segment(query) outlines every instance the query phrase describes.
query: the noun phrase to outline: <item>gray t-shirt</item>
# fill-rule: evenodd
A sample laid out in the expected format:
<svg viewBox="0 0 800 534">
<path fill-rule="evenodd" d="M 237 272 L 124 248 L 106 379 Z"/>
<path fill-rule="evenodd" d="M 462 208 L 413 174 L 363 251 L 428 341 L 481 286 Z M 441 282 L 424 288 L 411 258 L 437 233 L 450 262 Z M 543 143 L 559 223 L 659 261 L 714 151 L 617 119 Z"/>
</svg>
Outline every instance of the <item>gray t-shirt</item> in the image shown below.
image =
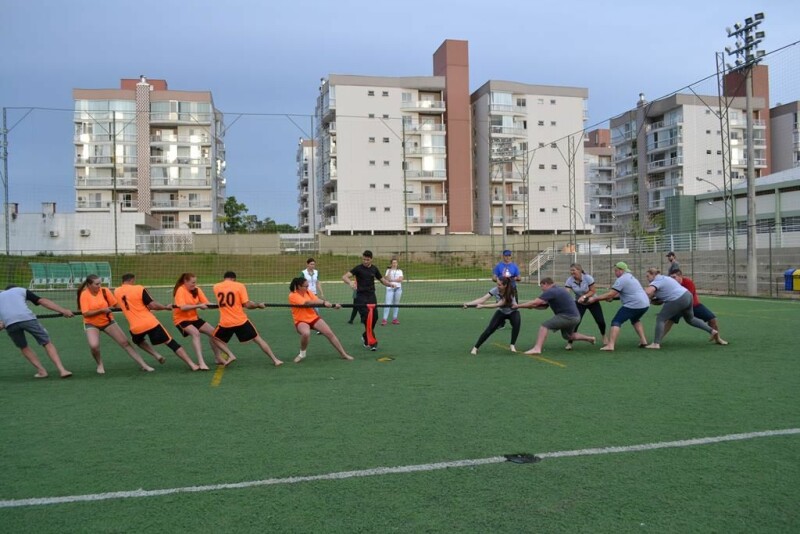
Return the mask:
<svg viewBox="0 0 800 534">
<path fill-rule="evenodd" d="M 577 306 L 573 298 L 565 288 L 554 285 L 542 293 L 538 298 L 548 303 L 554 314 L 568 315 L 569 316 L 580 317 Z"/>
<path fill-rule="evenodd" d="M 664 302 L 671 302 L 677 300 L 685 294 L 688 290 L 675 280 L 672 278 L 658 274 L 649 285 L 656 288 L 654 295 L 655 298 Z"/>
<path fill-rule="evenodd" d="M 499 287 L 496 286 L 491 289 L 488 293 L 494 297 L 496 302 L 503 300 Z M 516 311 L 516 309 L 506 306 L 504 306 L 497 309 L 503 314 L 510 315 Z M 517 301 L 515 297 L 512 297 L 512 304 L 517 304 Z"/>
<path fill-rule="evenodd" d="M 595 283 L 593 277 L 583 272 L 582 278 L 580 282 L 576 281 L 572 275 L 566 280 L 565 285 L 566 288 L 572 289 L 576 297 L 579 298 L 588 292 L 591 285 Z"/>
<path fill-rule="evenodd" d="M 36 319 L 35 315 L 27 305 L 25 300 L 29 300 L 35 305 L 39 303 L 40 297 L 34 293 L 24 288 L 18 287 L 5 290 L 0 295 L 0 319 L 6 327 L 13 324 Z"/>
<path fill-rule="evenodd" d="M 627 272 L 620 275 L 611 288 L 615 290 L 620 294 L 621 302 L 623 306 L 632 309 L 639 309 L 649 307 L 649 298 L 638 280 L 631 274 L 631 273 Z"/>
</svg>

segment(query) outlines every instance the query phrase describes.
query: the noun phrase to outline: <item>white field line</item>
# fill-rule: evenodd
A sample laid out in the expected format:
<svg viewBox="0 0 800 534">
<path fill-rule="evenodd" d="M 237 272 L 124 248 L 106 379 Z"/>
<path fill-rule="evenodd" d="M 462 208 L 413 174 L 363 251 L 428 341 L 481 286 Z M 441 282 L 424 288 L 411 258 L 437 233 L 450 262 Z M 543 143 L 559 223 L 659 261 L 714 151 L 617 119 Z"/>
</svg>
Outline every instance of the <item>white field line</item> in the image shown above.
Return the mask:
<svg viewBox="0 0 800 534">
<path fill-rule="evenodd" d="M 267 479 L 234 483 L 149 490 L 142 489 L 94 494 L 23 499 L 0 500 L 0 508 L 12 508 L 119 499 L 149 497 L 182 493 L 195 493 L 307 482 L 345 479 L 392 474 L 398 474 L 501 463 L 507 461 L 503 455 L 485 458 L 393 467 L 384 467 L 354 471 L 339 472 L 317 475 Z M 670 448 L 677 448 L 753 439 L 765 437 L 800 434 L 800 428 L 786 429 L 744 433 L 666 442 L 661 442 L 637 445 L 571 450 L 535 454 L 542 459 L 636 452 Z"/>
</svg>

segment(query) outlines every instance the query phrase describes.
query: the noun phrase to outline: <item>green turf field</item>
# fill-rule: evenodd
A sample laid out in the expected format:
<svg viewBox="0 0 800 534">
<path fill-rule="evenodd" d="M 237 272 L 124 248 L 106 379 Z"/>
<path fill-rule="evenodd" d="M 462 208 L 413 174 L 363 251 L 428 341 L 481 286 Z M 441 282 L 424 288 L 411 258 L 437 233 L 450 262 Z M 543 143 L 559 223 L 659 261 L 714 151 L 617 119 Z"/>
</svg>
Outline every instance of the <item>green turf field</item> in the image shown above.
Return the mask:
<svg viewBox="0 0 800 534">
<path fill-rule="evenodd" d="M 74 377 L 60 381 L 50 361 L 43 360 L 52 377 L 39 381 L 5 334 L 0 334 L 4 366 L 0 375 L 1 431 L 0 531 L 11 532 L 798 532 L 800 523 L 800 434 L 794 433 L 637 451 L 609 448 L 800 428 L 800 364 L 793 338 L 800 323 L 800 302 L 704 297 L 703 302 L 718 314 L 726 347 L 708 344 L 706 333 L 678 324 L 657 351 L 639 350 L 633 329 L 625 324 L 614 354 L 580 343 L 567 353 L 559 336 L 551 333 L 541 359 L 507 351 L 510 328 L 497 332 L 474 357 L 468 353 L 493 311 L 411 308 L 400 311 L 401 326 L 378 327 L 380 350 L 372 354 L 359 345 L 359 325 L 348 325 L 349 309 L 322 312 L 357 361 L 342 362 L 324 338 L 313 335 L 306 362 L 292 364 L 299 343 L 286 308 L 251 311 L 250 317 L 286 365 L 275 369 L 254 345 L 231 344 L 239 359 L 228 369 L 193 374 L 163 346 L 167 364 L 146 375 L 106 336 L 101 338 L 107 375 L 96 376 L 79 318 L 43 320 Z M 407 284 L 403 302 L 460 302 L 480 296 L 491 284 Z M 552 312 L 524 310 L 519 350 L 531 347 L 539 324 Z M 251 286 L 251 297 L 285 303 L 287 287 Z M 540 463 L 518 465 L 496 459 L 506 453 L 543 454 Z M 342 283 L 331 285 L 332 297 L 348 303 L 350 294 Z M 546 454 L 600 448 L 600 454 L 550 455 Z M 643 319 L 651 339 L 656 307 Z M 589 315 L 580 331 L 598 334 Z M 521 298 L 533 298 L 539 290 L 523 285 Z M 608 322 L 618 304 L 603 304 Z M 170 291 L 154 290 L 166 302 Z M 260 482 L 231 489 L 226 484 Z M 378 468 L 400 468 L 394 472 L 368 471 Z M 216 311 L 203 313 L 213 323 Z M 169 326 L 169 314 L 158 315 Z"/>
</svg>

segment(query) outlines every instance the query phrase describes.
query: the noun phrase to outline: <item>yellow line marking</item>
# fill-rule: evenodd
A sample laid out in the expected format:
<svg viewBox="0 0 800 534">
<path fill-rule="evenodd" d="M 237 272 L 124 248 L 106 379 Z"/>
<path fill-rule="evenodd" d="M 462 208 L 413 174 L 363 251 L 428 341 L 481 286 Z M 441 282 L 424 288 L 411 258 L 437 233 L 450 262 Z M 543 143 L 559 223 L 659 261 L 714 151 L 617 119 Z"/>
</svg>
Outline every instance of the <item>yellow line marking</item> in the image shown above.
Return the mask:
<svg viewBox="0 0 800 534">
<path fill-rule="evenodd" d="M 211 387 L 217 387 L 220 383 L 222 379 L 224 373 L 225 367 L 224 365 L 217 365 L 217 367 L 211 382 Z"/>
<path fill-rule="evenodd" d="M 566 368 L 566 365 L 556 361 L 543 357 L 539 355 L 532 355 L 524 354 L 524 352 L 517 352 L 516 354 L 525 356 L 547 363 L 558 366 L 562 368 Z M 508 346 L 498 343 L 493 343 L 492 345 L 497 347 L 506 349 L 510 352 Z"/>
</svg>

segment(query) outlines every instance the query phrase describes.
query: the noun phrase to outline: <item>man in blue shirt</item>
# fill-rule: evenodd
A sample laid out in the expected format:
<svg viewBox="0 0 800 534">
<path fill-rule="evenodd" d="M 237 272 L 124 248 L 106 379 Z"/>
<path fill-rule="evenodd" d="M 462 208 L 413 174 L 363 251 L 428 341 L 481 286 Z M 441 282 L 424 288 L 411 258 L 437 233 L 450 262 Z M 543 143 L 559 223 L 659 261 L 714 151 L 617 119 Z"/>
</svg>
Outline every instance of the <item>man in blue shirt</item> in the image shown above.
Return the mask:
<svg viewBox="0 0 800 534">
<path fill-rule="evenodd" d="M 23 355 L 37 370 L 34 378 L 46 378 L 48 374 L 35 353 L 28 345 L 25 333 L 29 334 L 42 346 L 59 371 L 61 378 L 67 378 L 73 375 L 63 366 L 58 353 L 47 332 L 27 305 L 26 300 L 59 313 L 66 317 L 74 317 L 73 312 L 58 305 L 48 299 L 40 297 L 27 289 L 19 287 L 10 286 L 0 294 L 0 330 L 5 329 L 14 343 L 21 351 Z"/>
<path fill-rule="evenodd" d="M 512 254 L 511 250 L 504 250 L 502 261 L 500 262 L 494 267 L 493 272 L 492 280 L 496 282 L 503 278 L 508 278 L 512 281 L 512 285 L 516 288 L 516 282 L 521 280 L 520 271 L 519 267 L 512 260 Z"/>
<path fill-rule="evenodd" d="M 594 344 L 596 340 L 592 337 L 577 333 L 575 330 L 580 322 L 580 315 L 575 301 L 565 288 L 556 286 L 552 278 L 546 277 L 541 280 L 540 287 L 544 290 L 539 297 L 533 300 L 513 307 L 524 308 L 545 309 L 550 307 L 555 315 L 540 326 L 535 346 L 524 354 L 541 354 L 544 343 L 550 330 L 560 331 L 563 338 L 569 342 L 578 341 L 584 341 Z"/>
</svg>

